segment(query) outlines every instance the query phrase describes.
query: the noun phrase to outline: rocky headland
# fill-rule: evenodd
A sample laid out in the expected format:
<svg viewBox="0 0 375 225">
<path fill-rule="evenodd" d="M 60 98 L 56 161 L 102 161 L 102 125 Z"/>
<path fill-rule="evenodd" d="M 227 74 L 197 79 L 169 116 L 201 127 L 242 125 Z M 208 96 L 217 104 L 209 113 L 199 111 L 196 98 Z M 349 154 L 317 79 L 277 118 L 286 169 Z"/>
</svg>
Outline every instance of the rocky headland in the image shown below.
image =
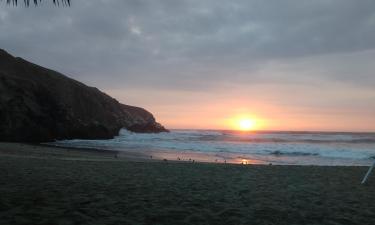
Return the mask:
<svg viewBox="0 0 375 225">
<path fill-rule="evenodd" d="M 14 57 L 5 51 L 0 49 L 0 141 L 29 142 L 42 142 L 63 139 L 108 139 L 118 135 L 120 129 L 125 128 L 134 132 L 168 132 L 163 126 L 157 122 L 151 113 L 142 108 L 123 104 L 94 87 L 90 87 L 55 71 L 47 69 L 29 62 L 21 58 Z"/>
</svg>

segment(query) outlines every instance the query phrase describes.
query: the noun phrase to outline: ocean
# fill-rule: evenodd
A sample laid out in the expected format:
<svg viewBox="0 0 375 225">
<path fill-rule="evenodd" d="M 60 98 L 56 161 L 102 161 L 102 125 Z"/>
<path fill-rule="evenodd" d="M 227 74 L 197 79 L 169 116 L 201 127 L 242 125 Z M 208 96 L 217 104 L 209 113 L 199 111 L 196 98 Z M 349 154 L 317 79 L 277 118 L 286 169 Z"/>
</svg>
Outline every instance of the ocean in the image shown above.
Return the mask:
<svg viewBox="0 0 375 225">
<path fill-rule="evenodd" d="M 112 150 L 141 153 L 154 159 L 158 159 L 177 160 L 195 162 L 235 163 L 250 164 L 300 165 L 329 165 L 333 166 L 342 165 L 370 165 L 375 158 L 375 133 L 349 133 L 327 132 L 293 132 L 255 131 L 251 132 L 231 131 L 209 130 L 173 130 L 169 133 L 149 134 L 145 134 L 133 133 L 123 129 L 118 136 L 113 139 L 107 140 L 63 140 L 47 144 L 56 146 L 97 149 Z"/>
</svg>

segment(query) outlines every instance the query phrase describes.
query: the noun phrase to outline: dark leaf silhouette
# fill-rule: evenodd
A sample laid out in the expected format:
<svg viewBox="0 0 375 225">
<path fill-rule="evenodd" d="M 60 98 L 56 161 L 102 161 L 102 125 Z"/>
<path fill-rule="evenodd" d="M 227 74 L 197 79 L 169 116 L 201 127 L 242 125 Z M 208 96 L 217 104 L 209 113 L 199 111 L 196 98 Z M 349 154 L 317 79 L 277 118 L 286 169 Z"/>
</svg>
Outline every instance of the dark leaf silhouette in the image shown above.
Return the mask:
<svg viewBox="0 0 375 225">
<path fill-rule="evenodd" d="M 60 3 L 63 6 L 70 6 L 71 2 L 71 0 L 52 0 L 55 5 L 60 6 Z M 30 6 L 30 1 L 31 3 L 32 4 L 37 5 L 43 0 L 23 0 L 25 6 Z M 17 6 L 18 4 L 18 0 L 6 0 L 7 4 L 12 4 L 13 6 Z"/>
</svg>

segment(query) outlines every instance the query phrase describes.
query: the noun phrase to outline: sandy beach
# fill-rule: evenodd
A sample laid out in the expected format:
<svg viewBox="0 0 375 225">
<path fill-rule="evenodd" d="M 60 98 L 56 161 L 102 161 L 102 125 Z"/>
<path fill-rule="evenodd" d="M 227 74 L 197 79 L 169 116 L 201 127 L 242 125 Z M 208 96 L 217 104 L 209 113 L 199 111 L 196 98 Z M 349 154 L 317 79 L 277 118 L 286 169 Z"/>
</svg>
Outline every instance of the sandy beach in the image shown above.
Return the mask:
<svg viewBox="0 0 375 225">
<path fill-rule="evenodd" d="M 15 224 L 164 224 L 317 224 L 375 224 L 375 177 L 371 176 L 367 185 L 360 185 L 360 181 L 368 167 L 279 166 L 202 163 L 186 163 L 149 159 L 145 156 L 130 153 L 116 157 L 117 152 L 93 150 L 68 149 L 35 145 L 0 143 L 0 225 Z"/>
</svg>

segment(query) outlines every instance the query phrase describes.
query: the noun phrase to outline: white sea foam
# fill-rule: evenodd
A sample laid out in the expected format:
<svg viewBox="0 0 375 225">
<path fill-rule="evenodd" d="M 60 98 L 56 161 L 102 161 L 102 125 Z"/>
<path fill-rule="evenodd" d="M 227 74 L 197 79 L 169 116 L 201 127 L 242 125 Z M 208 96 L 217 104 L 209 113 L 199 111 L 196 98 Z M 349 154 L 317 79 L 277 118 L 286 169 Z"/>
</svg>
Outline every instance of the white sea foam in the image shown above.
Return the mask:
<svg viewBox="0 0 375 225">
<path fill-rule="evenodd" d="M 136 151 L 161 150 L 177 151 L 181 152 L 185 151 L 236 155 L 254 157 L 274 156 L 279 158 L 286 157 L 302 157 L 305 159 L 309 157 L 319 158 L 339 159 L 362 160 L 370 159 L 375 156 L 375 134 L 337 133 L 317 133 L 295 132 L 266 132 L 248 133 L 228 131 L 211 131 L 189 130 L 175 130 L 169 133 L 151 134 L 139 134 L 130 132 L 126 130 L 121 130 L 120 135 L 110 140 L 67 140 L 54 142 L 53 145 L 86 148 L 95 148 L 117 150 L 127 150 L 132 149 Z"/>
</svg>

